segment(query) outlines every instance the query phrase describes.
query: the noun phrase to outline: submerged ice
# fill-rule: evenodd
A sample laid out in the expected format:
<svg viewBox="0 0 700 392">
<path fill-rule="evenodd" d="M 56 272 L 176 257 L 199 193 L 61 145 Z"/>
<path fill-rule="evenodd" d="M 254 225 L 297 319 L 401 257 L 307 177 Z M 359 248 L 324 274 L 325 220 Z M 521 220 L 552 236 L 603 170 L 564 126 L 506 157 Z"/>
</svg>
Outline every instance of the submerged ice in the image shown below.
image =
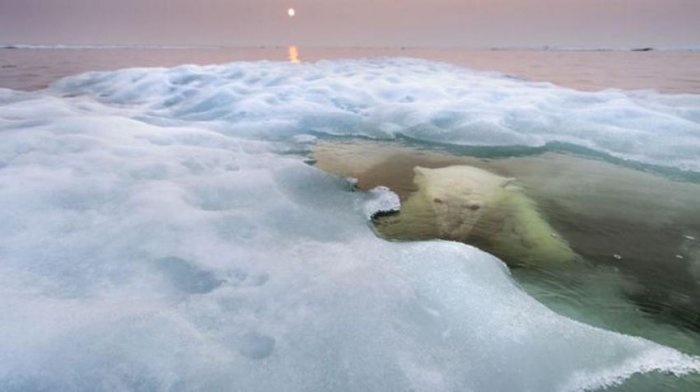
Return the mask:
<svg viewBox="0 0 700 392">
<path fill-rule="evenodd" d="M 0 291 L 0 390 L 412 390 L 575 391 L 616 383 L 635 373 L 657 371 L 681 374 L 700 371 L 700 360 L 649 341 L 591 327 L 555 314 L 517 288 L 501 261 L 475 248 L 450 242 L 391 243 L 374 236 L 367 219 L 375 213 L 400 208 L 394 194 L 381 188 L 369 193 L 351 192 L 348 182 L 308 166 L 299 155 L 313 139 L 308 133 L 359 134 L 371 137 L 409 136 L 439 142 L 494 144 L 535 144 L 559 139 L 634 159 L 698 170 L 698 98 L 622 92 L 583 93 L 513 80 L 416 60 L 371 60 L 309 64 L 241 63 L 222 66 L 139 69 L 81 75 L 58 82 L 52 89 L 31 94 L 0 89 Z"/>
</svg>

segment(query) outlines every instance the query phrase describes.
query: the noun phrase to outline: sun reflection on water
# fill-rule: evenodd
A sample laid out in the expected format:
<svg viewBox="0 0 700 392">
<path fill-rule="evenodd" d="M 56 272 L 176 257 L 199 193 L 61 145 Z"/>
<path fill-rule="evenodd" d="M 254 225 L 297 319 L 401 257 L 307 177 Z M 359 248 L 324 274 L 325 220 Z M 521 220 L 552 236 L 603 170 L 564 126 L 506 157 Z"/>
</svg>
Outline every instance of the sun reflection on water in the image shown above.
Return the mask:
<svg viewBox="0 0 700 392">
<path fill-rule="evenodd" d="M 296 46 L 293 45 L 288 47 L 288 58 L 290 62 L 295 63 L 300 63 L 300 61 L 298 49 Z"/>
</svg>

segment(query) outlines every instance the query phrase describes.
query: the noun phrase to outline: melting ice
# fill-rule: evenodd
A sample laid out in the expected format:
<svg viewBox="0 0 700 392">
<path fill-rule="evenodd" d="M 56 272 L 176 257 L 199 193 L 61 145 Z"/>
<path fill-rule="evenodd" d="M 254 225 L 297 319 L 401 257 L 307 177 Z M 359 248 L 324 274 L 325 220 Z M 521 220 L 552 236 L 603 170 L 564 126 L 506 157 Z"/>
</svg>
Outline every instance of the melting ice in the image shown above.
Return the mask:
<svg viewBox="0 0 700 392">
<path fill-rule="evenodd" d="M 643 339 L 594 328 L 555 314 L 518 289 L 500 260 L 472 247 L 449 242 L 390 243 L 374 236 L 367 219 L 377 210 L 398 208 L 395 197 L 383 188 L 367 194 L 352 191 L 352 185 L 307 165 L 297 154 L 315 139 L 308 134 L 360 135 L 375 138 L 409 137 L 425 141 L 471 145 L 539 145 L 552 142 L 571 143 L 625 159 L 694 171 L 700 170 L 700 97 L 614 91 L 586 93 L 418 60 L 388 59 L 289 64 L 264 62 L 91 73 L 62 80 L 48 90 L 29 94 L 0 89 L 0 315 L 0 390 L 335 390 L 576 391 L 614 384 L 635 373 L 661 371 L 679 375 L 700 370 L 700 360 Z"/>
</svg>

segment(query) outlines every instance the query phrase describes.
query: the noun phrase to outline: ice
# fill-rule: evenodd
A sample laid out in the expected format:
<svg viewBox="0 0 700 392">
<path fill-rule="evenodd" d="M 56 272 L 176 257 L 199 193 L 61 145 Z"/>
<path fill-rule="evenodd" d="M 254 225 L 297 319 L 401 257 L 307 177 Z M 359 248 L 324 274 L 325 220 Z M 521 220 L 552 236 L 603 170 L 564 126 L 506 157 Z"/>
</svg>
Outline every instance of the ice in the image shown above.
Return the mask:
<svg viewBox="0 0 700 392">
<path fill-rule="evenodd" d="M 698 98 L 685 96 L 664 104 L 668 97 L 610 92 L 589 95 L 540 84 L 529 84 L 422 61 L 390 59 L 309 64 L 239 63 L 222 66 L 140 69 L 88 74 L 61 81 L 49 91 L 22 93 L 0 89 L 0 315 L 0 391 L 51 390 L 338 390 L 361 391 L 422 390 L 560 391 L 583 390 L 616 383 L 637 372 L 663 371 L 679 375 L 700 370 L 699 359 L 642 339 L 591 327 L 555 314 L 522 292 L 499 259 L 466 245 L 440 241 L 395 244 L 376 237 L 368 223 L 368 216 L 399 204 L 391 191 L 356 192 L 348 182 L 309 166 L 295 150 L 321 132 L 386 137 L 435 133 L 431 140 L 455 136 L 470 123 L 508 128 L 507 119 L 531 99 L 534 118 L 528 123 L 538 136 L 513 128 L 508 131 L 531 141 L 555 133 L 564 117 L 618 100 L 622 106 L 645 113 L 672 136 L 640 149 L 636 158 L 682 164 L 686 156 L 670 148 L 683 143 L 687 154 L 694 150 L 696 123 L 688 119 Z M 621 141 L 631 132 L 618 124 L 608 137 Z M 588 142 L 602 142 L 600 134 L 577 133 Z M 641 124 L 645 122 L 605 117 L 606 121 Z M 536 108 L 547 104 L 554 113 Z"/>
<path fill-rule="evenodd" d="M 477 72 L 444 64 L 414 59 L 370 59 L 294 64 L 270 62 L 240 63 L 212 66 L 185 66 L 168 69 L 134 69 L 108 73 L 91 73 L 63 80 L 53 87 L 54 94 L 90 94 L 108 104 L 139 104 L 138 110 L 141 120 L 159 124 L 177 119 L 206 123 L 228 133 L 270 138 L 301 134 L 359 135 L 374 138 L 393 138 L 401 136 L 423 141 L 451 144 L 487 146 L 541 146 L 552 143 L 576 146 L 632 161 L 698 172 L 700 168 L 700 95 L 664 95 L 649 91 L 606 90 L 595 92 L 583 92 L 559 87 L 546 83 L 527 82 L 492 73 Z"/>
<path fill-rule="evenodd" d="M 211 292 L 224 282 L 216 278 L 212 272 L 199 269 L 186 260 L 175 257 L 165 257 L 154 261 L 155 267 L 172 286 L 176 289 L 191 294 Z"/>
<path fill-rule="evenodd" d="M 378 186 L 368 191 L 363 202 L 365 215 L 369 219 L 378 214 L 398 212 L 401 207 L 399 196 L 388 188 L 383 186 Z M 350 184 L 354 185 L 356 182 Z"/>
</svg>

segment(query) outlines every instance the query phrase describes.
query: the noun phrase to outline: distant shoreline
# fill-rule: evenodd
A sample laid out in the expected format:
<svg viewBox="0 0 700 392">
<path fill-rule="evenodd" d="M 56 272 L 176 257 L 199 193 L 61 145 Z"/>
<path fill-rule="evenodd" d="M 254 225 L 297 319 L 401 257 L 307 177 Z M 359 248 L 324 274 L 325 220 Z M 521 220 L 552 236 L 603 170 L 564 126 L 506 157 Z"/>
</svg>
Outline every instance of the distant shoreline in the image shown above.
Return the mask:
<svg viewBox="0 0 700 392">
<path fill-rule="evenodd" d="M 479 47 L 423 46 L 342 46 L 306 45 L 302 47 L 317 49 L 364 49 L 371 50 L 386 49 L 397 50 L 420 49 L 443 50 L 478 50 L 501 51 L 540 51 L 563 52 L 647 52 L 652 51 L 675 52 L 695 52 L 700 51 L 700 46 L 678 47 L 661 47 L 647 46 L 614 48 L 598 47 L 567 47 L 547 46 L 533 47 L 529 46 L 523 47 Z M 104 50 L 127 49 L 161 50 L 196 49 L 259 49 L 282 48 L 286 46 L 280 44 L 239 46 L 233 45 L 160 45 L 138 44 L 40 44 L 6 43 L 0 45 L 0 49 L 21 50 Z"/>
</svg>

